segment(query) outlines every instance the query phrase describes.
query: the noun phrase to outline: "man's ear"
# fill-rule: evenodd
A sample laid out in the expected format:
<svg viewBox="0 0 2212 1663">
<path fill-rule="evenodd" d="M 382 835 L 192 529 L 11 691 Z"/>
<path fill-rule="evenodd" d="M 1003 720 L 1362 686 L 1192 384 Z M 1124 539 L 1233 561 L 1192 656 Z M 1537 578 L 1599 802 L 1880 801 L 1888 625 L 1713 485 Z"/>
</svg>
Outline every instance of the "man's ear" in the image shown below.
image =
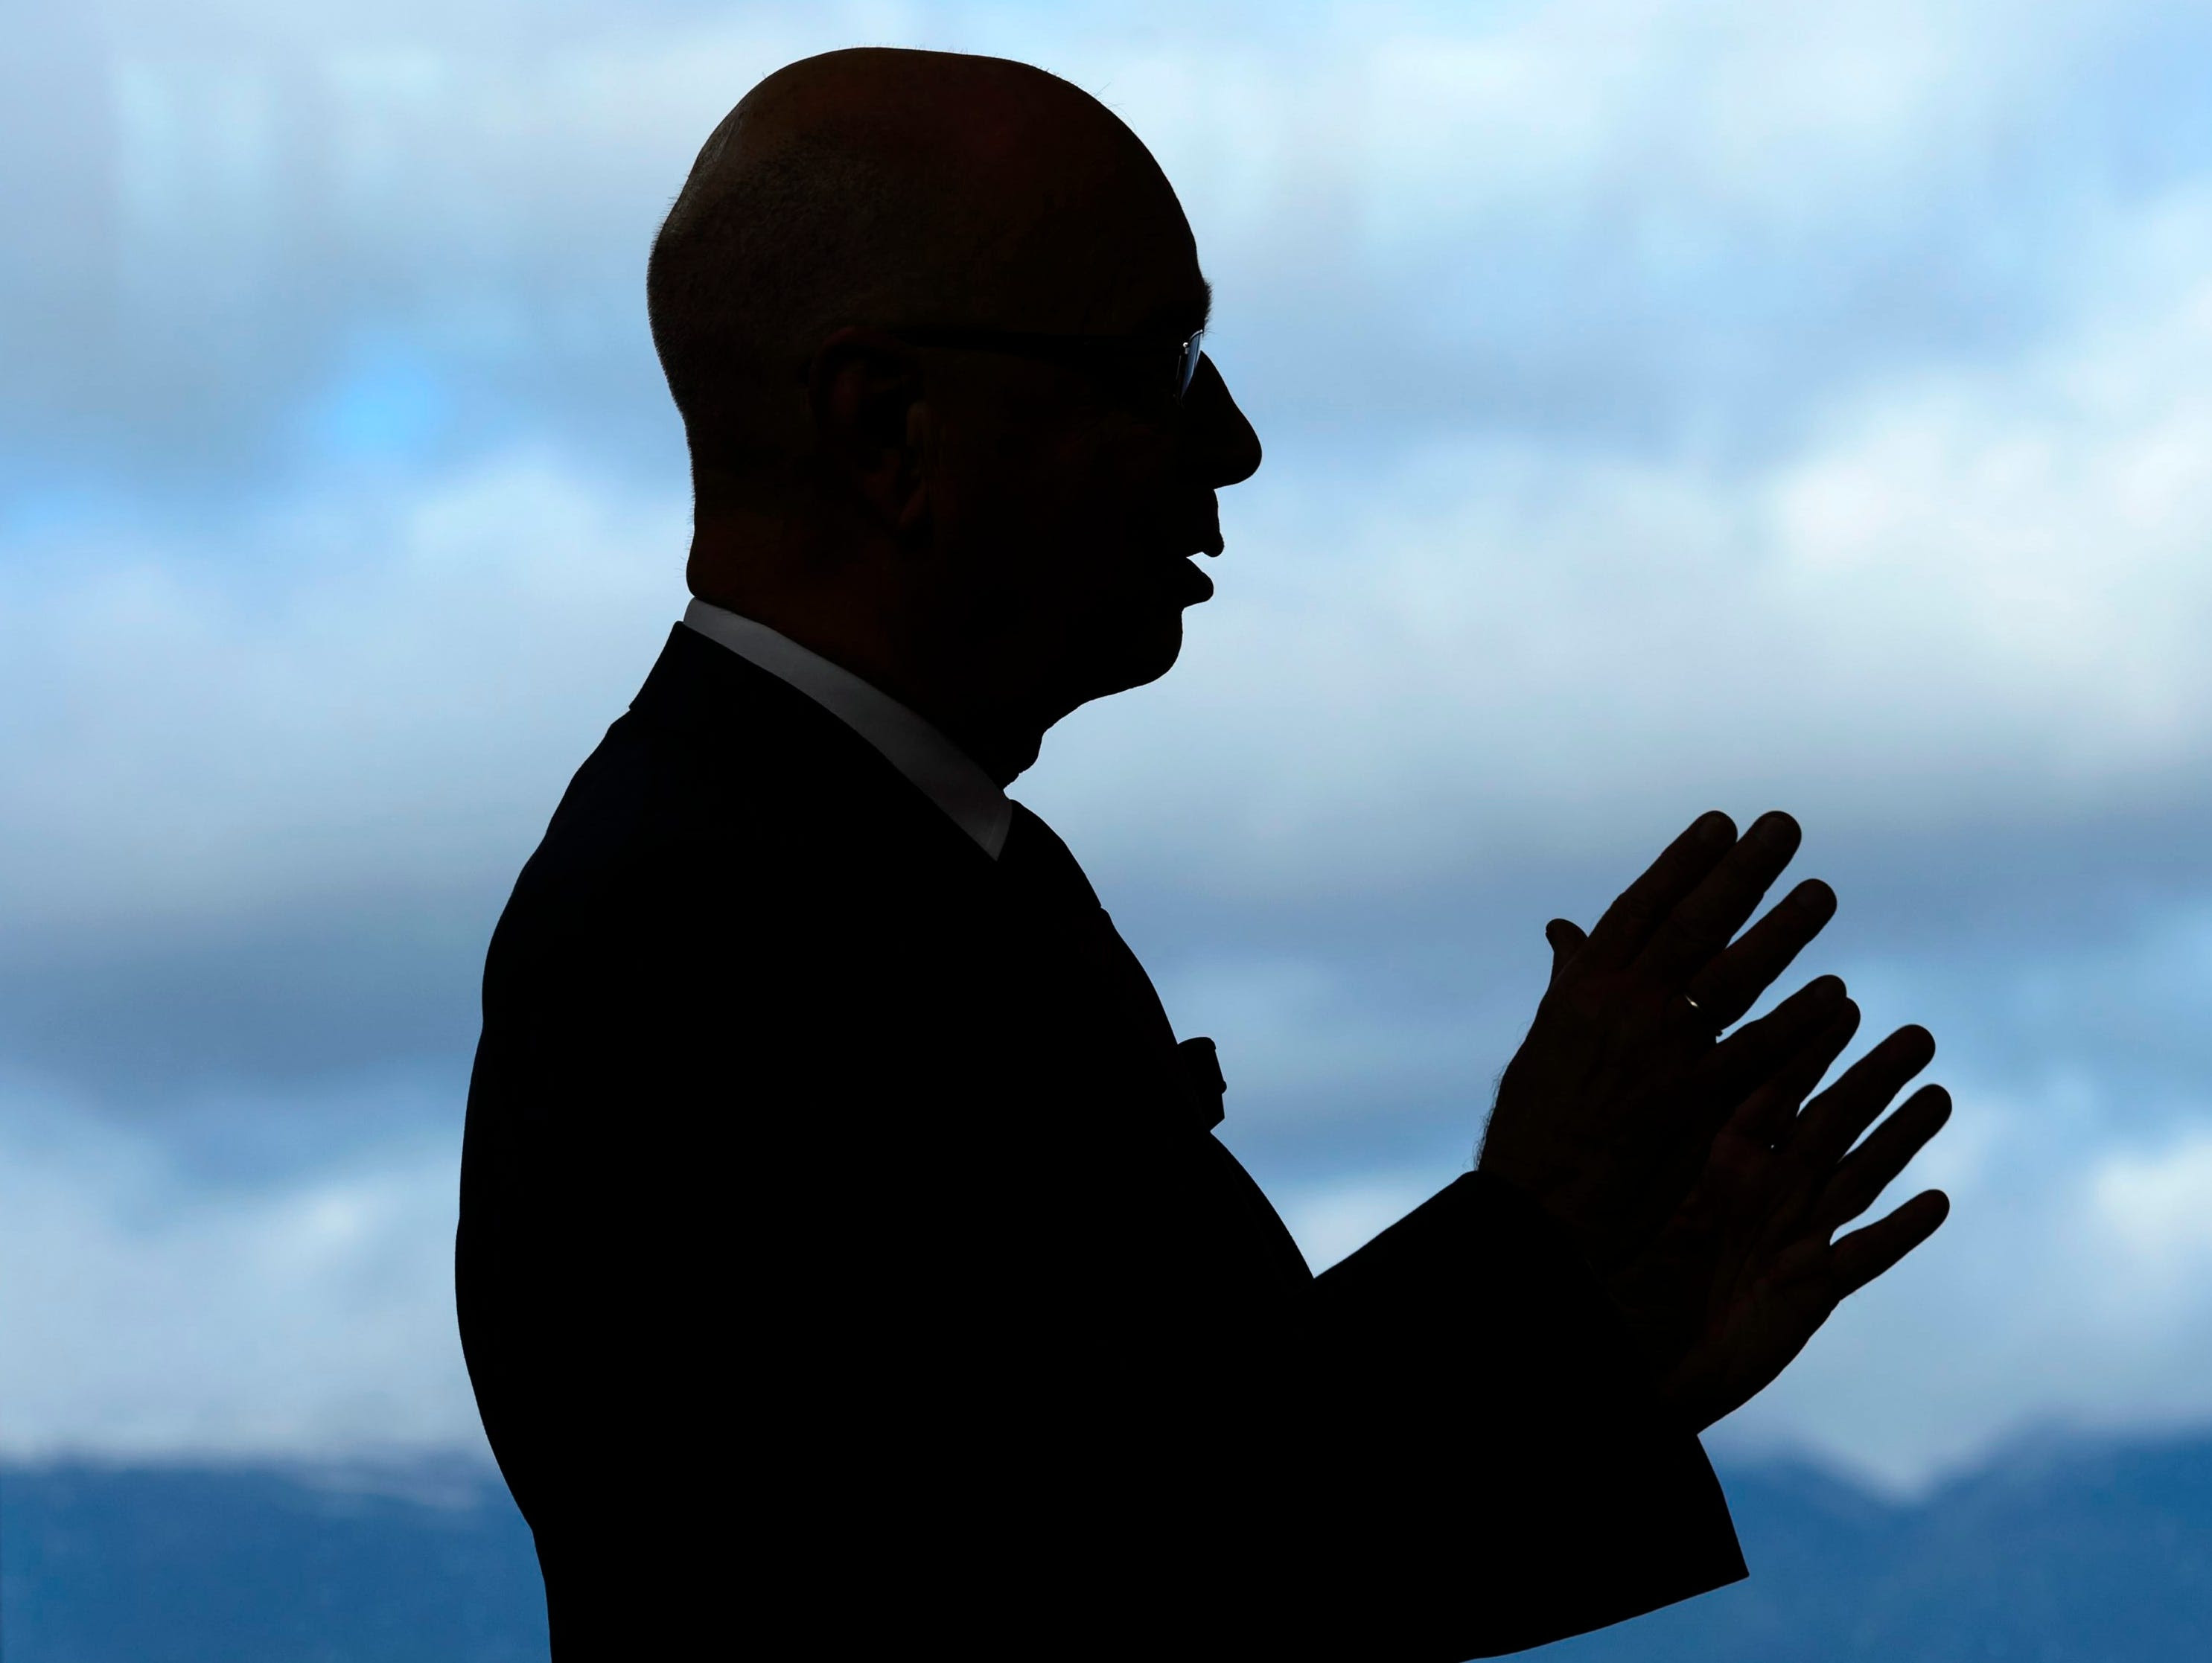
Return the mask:
<svg viewBox="0 0 2212 1663">
<path fill-rule="evenodd" d="M 882 331 L 849 325 L 828 337 L 812 356 L 808 367 L 808 400 L 819 456 L 827 469 L 848 485 L 859 502 L 895 535 L 908 537 L 927 519 L 928 480 L 923 452 L 930 425 L 921 396 L 919 362 L 912 348 Z"/>
</svg>

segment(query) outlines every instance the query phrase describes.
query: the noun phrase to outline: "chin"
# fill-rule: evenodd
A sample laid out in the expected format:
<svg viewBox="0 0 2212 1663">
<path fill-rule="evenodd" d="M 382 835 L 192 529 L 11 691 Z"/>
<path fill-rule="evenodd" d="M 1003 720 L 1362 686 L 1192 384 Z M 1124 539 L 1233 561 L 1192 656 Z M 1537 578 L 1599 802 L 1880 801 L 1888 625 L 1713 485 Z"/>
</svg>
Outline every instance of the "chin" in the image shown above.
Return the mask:
<svg viewBox="0 0 2212 1663">
<path fill-rule="evenodd" d="M 1182 621 L 1179 611 L 1144 649 L 1132 653 L 1127 662 L 1128 673 L 1120 685 L 1125 688 L 1141 686 L 1164 677 L 1178 660 L 1183 642 Z"/>
<path fill-rule="evenodd" d="M 1126 636 L 1109 646 L 1100 644 L 1084 656 L 1089 662 L 1088 672 L 1080 677 L 1077 695 L 1069 701 L 1069 708 L 1154 682 L 1167 674 L 1178 659 L 1183 640 L 1179 616 L 1163 630 L 1157 623 L 1146 634 L 1133 640 Z"/>
</svg>

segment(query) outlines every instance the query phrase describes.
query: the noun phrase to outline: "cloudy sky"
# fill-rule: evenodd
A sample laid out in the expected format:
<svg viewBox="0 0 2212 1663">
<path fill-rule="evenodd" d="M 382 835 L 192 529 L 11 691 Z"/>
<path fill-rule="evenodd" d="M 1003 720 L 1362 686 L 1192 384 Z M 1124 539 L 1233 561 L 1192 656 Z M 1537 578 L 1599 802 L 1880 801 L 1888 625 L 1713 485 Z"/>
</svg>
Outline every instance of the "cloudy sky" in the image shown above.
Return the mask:
<svg viewBox="0 0 2212 1663">
<path fill-rule="evenodd" d="M 1803 968 L 1844 974 L 1877 1033 L 1925 1022 L 1959 1112 L 1911 1177 L 1952 1191 L 1954 1220 L 1711 1441 L 1719 1448 L 1791 1447 L 1909 1487 L 2033 1428 L 2212 1421 L 2212 18 L 2184 4 L 1605 0 L 1488 4 L 705 4 L 702 0 L 32 0 L 0 69 L 0 1453 L 335 1452 L 475 1443 L 448 1287 L 456 1160 L 483 945 L 569 773 L 633 693 L 684 598 L 685 458 L 644 327 L 644 252 L 706 131 L 768 70 L 817 49 L 873 42 L 988 52 L 1042 64 L 1102 97 L 1153 147 L 1181 193 L 1218 294 L 1209 349 L 1267 443 L 1263 470 L 1223 497 L 1229 548 L 1170 677 L 1068 719 L 1015 791 L 1069 838 L 1186 1032 L 1215 1035 L 1231 1087 L 1224 1134 L 1324 1263 L 1458 1173 L 1546 973 L 1545 919 L 1584 921 L 1697 811 L 1790 809 L 1843 910 Z"/>
</svg>

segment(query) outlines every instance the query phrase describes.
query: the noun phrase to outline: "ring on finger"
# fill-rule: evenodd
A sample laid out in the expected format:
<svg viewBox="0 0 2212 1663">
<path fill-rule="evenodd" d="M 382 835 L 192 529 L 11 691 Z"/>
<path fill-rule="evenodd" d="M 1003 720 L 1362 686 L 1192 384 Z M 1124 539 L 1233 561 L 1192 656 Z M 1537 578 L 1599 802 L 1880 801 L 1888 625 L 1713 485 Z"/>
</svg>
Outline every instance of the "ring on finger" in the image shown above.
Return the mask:
<svg viewBox="0 0 2212 1663">
<path fill-rule="evenodd" d="M 1716 1011 L 1708 1009 L 1686 990 L 1680 993 L 1679 998 L 1691 1014 L 1692 1020 L 1700 1028 L 1717 1037 L 1726 1025 L 1725 1022 L 1719 1019 Z"/>
</svg>

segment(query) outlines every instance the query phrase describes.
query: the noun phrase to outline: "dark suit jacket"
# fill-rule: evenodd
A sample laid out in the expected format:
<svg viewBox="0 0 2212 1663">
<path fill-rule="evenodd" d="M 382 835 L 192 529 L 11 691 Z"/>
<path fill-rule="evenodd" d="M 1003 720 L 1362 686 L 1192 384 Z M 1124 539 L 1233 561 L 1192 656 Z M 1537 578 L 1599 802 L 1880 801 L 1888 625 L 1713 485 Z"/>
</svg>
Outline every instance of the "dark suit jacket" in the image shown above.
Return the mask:
<svg viewBox="0 0 2212 1663">
<path fill-rule="evenodd" d="M 1465 1176 L 1328 1273 L 1315 1278 L 1263 1195 L 1210 1131 L 1219 1102 L 1092 901 L 1069 908 L 1002 868 L 855 733 L 782 682 L 680 625 L 637 699 L 574 778 L 493 938 L 466 1132 L 456 1274 L 464 1344 L 490 1443 L 538 1540 L 558 1661 L 649 1655 L 1316 1658 L 1446 1660 L 1519 1648 L 1639 1613 L 1744 1575 L 1722 1495 L 1694 1436 L 1663 1425 L 1600 1291 L 1539 1208 L 1484 1174 Z"/>
</svg>

